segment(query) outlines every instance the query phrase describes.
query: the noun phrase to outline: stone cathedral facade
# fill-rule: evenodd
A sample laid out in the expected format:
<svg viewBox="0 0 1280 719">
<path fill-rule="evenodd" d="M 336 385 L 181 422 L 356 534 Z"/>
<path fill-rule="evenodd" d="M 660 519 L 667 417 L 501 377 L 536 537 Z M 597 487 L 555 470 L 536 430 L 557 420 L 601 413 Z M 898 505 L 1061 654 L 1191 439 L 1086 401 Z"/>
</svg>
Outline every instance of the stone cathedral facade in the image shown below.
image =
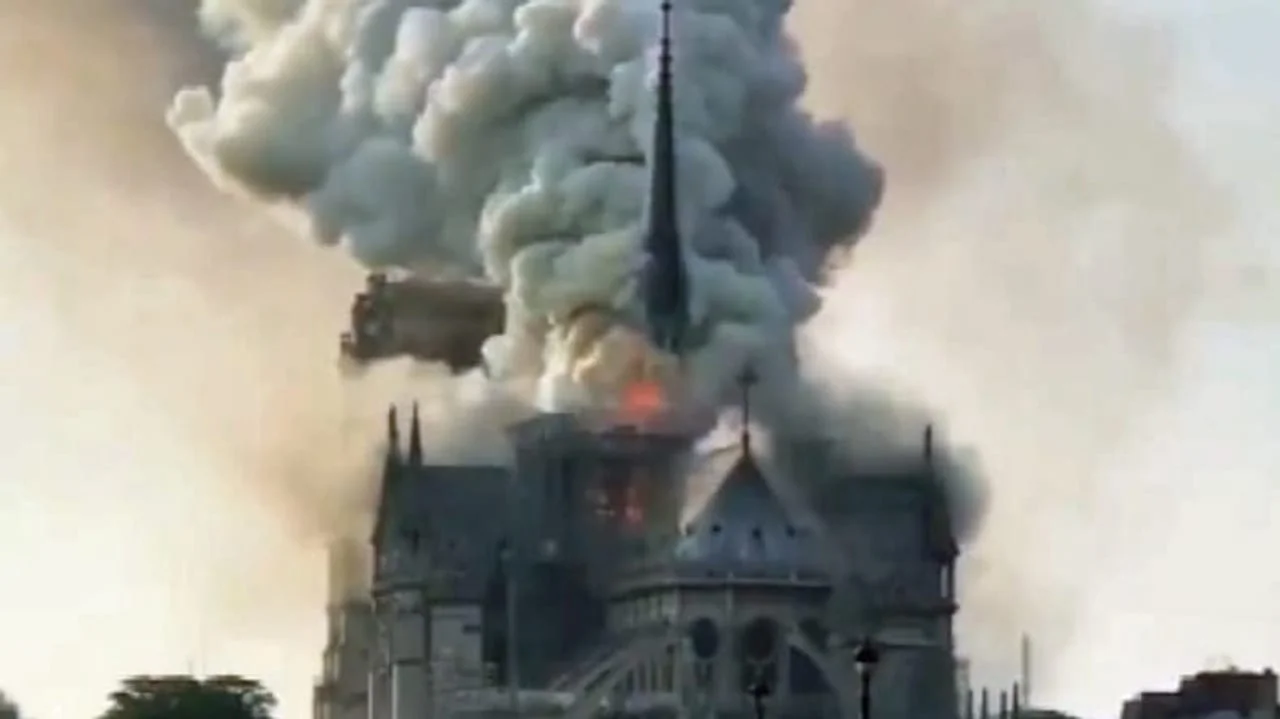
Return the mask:
<svg viewBox="0 0 1280 719">
<path fill-rule="evenodd" d="M 956 546 L 944 495 L 932 466 L 928 438 L 917 458 L 898 467 L 802 483 L 833 488 L 820 495 L 783 500 L 777 488 L 796 473 L 833 472 L 818 442 L 795 442 L 790 461 L 762 459 L 745 434 L 741 445 L 699 456 L 690 437 L 649 427 L 591 426 L 581 417 L 548 413 L 511 428 L 511 466 L 476 467 L 438 466 L 425 462 L 416 415 L 403 444 L 392 419 L 373 544 L 371 595 L 338 601 L 330 608 L 330 641 L 315 706 L 316 719 L 420 719 L 468 714 L 510 714 L 585 717 L 654 712 L 676 715 L 751 716 L 747 686 L 761 681 L 772 690 L 765 704 L 771 717 L 856 717 L 859 687 L 848 645 L 868 635 L 883 649 L 872 692 L 878 717 L 957 719 L 953 629 Z M 700 503 L 688 500 L 691 480 L 716 487 Z"/>
</svg>

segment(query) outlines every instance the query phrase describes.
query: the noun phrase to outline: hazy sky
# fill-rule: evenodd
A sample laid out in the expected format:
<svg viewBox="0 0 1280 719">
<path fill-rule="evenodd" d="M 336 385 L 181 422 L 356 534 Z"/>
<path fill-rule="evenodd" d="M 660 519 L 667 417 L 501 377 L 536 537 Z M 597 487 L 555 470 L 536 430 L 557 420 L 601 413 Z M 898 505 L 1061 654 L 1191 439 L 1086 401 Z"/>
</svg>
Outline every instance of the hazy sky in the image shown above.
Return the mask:
<svg viewBox="0 0 1280 719">
<path fill-rule="evenodd" d="M 1183 339 L 1177 394 L 1165 414 L 1153 420 L 1144 440 L 1113 468 L 1116 483 L 1136 481 L 1135 503 L 1146 498 L 1163 511 L 1120 518 L 1138 534 L 1158 526 L 1163 546 L 1153 548 L 1146 563 L 1114 566 L 1111 581 L 1101 587 L 1080 629 L 1077 645 L 1059 669 L 1054 694 L 1063 705 L 1100 714 L 1114 708 L 1116 698 L 1142 687 L 1171 683 L 1176 674 L 1228 660 L 1247 667 L 1280 665 L 1280 633 L 1274 600 L 1280 579 L 1266 548 L 1275 542 L 1280 490 L 1280 447 L 1272 436 L 1280 418 L 1280 192 L 1280 87 L 1272 80 L 1280 62 L 1274 39 L 1280 28 L 1280 5 L 1270 2 L 1150 2 L 1143 10 L 1174 18 L 1180 31 L 1181 81 L 1174 115 L 1237 197 L 1241 209 L 1235 236 L 1210 263 L 1214 265 L 1199 319 Z"/>
<path fill-rule="evenodd" d="M 1207 285 L 1197 320 L 1182 339 L 1177 389 L 1165 412 L 1151 419 L 1143 440 L 1111 464 L 1111 483 L 1130 486 L 1131 504 L 1113 508 L 1117 516 L 1101 520 L 1126 525 L 1135 537 L 1155 537 L 1145 562 L 1118 561 L 1095 586 L 1097 592 L 1077 630 L 1074 646 L 1053 673 L 1050 696 L 1061 706 L 1101 717 L 1116 712 L 1118 699 L 1142 688 L 1171 684 L 1178 674 L 1228 660 L 1247 667 L 1280 665 L 1280 639 L 1274 597 L 1280 582 L 1267 548 L 1275 542 L 1280 490 L 1280 447 L 1272 436 L 1280 421 L 1280 151 L 1280 87 L 1274 80 L 1280 59 L 1274 40 L 1280 30 L 1280 3 L 1239 0 L 1223 2 L 1149 0 L 1111 4 L 1175 21 L 1179 37 L 1179 85 L 1171 115 L 1210 161 L 1221 182 L 1230 186 L 1241 209 L 1234 235 L 1207 259 Z"/>
<path fill-rule="evenodd" d="M 218 261 L 224 249 L 169 253 L 143 262 L 116 263 L 110 252 L 138 252 L 166 235 L 194 231 L 254 238 L 234 246 L 262 291 L 287 272 L 312 289 L 346 273 L 313 263 L 303 242 L 267 256 L 254 254 L 263 229 L 249 220 L 231 226 L 180 200 L 195 175 L 182 173 L 172 186 L 142 183 L 126 204 L 120 191 L 153 162 L 150 156 L 111 161 L 125 169 L 100 179 L 69 160 L 89 140 L 127 149 L 130 133 L 94 133 L 78 123 L 130 123 L 138 115 L 112 109 L 109 97 L 93 99 L 102 116 L 56 115 L 25 123 L 0 114 L 0 120 L 0 381 L 0 683 L 38 719 L 87 717 L 122 675 L 143 671 L 228 670 L 262 677 L 283 696 L 287 719 L 309 715 L 309 680 L 317 669 L 323 587 L 319 547 L 298 552 L 298 527 L 283 527 L 269 502 L 247 506 L 229 478 L 244 472 L 210 436 L 210 427 L 238 433 L 267 411 L 222 417 L 216 393 L 235 390 L 248 404 L 269 403 L 277 389 L 219 377 L 283 377 L 258 371 L 265 358 L 238 350 L 259 343 L 253 305 L 212 306 L 208 296 L 169 270 Z M 1177 27 L 1177 90 L 1170 117 L 1201 151 L 1238 202 L 1237 222 L 1207 259 L 1197 318 L 1178 338 L 1174 389 L 1144 421 L 1140 440 L 1104 459 L 1109 502 L 1090 507 L 1090 526 L 1109 538 L 1127 536 L 1131 549 L 1088 568 L 1089 600 L 1078 610 L 1071 637 L 1040 682 L 1046 701 L 1096 717 L 1113 715 L 1122 697 L 1224 655 L 1244 665 L 1280 664 L 1280 571 L 1269 558 L 1280 541 L 1276 509 L 1280 448 L 1271 435 L 1280 424 L 1280 212 L 1280 49 L 1280 4 L 1258 0 L 1111 0 L 1112 13 L 1169 20 Z M 330 342 L 348 290 L 339 282 L 337 291 L 271 294 L 271 315 L 304 319 L 273 328 L 309 347 Z M 859 330 L 862 363 L 872 368 L 928 355 L 888 312 Z M 141 377 L 116 339 L 136 331 L 150 354 L 171 360 L 174 370 Z M 25 70 L 18 94 L 77 73 L 77 82 L 94 83 L 88 70 L 52 63 Z M 206 423 L 170 412 L 177 395 L 208 397 Z M 59 254 L 89 252 L 56 229 L 104 237 L 91 259 L 69 262 Z M 238 351 L 211 354 L 184 348 L 183 333 L 198 332 Z M 327 357 L 279 360 L 308 378 L 329 367 Z M 1065 553 L 1043 561 L 1073 567 L 1066 545 L 1040 539 L 1036 545 Z M 953 411 L 959 425 L 982 412 L 977 399 Z M 994 678 L 1007 668 L 1010 655 L 989 660 L 983 674 Z M 230 574 L 223 565 L 253 556 L 252 569 Z M 979 450 L 999 438 L 969 431 Z M 1044 422 L 1055 408 L 1027 409 Z M 111 9 L 98 1 L 85 22 Z M 156 92 L 153 113 L 163 113 L 163 93 Z M 9 14 L 27 0 L 0 5 Z M 219 596 L 217 612 L 202 597 Z M 114 283 L 98 276 L 124 272 Z"/>
</svg>

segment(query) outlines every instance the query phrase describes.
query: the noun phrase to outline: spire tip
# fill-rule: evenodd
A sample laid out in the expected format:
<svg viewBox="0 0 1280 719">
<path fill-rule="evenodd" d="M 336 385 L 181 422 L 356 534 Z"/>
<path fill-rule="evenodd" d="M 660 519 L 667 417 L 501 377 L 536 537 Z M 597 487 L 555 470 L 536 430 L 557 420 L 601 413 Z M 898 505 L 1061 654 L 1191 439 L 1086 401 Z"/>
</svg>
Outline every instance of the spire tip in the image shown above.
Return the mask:
<svg viewBox="0 0 1280 719">
<path fill-rule="evenodd" d="M 752 366 L 747 365 L 739 375 L 738 381 L 741 392 L 741 436 L 740 440 L 744 454 L 749 454 L 751 450 L 751 438 L 750 393 L 751 389 L 759 379 Z"/>
<path fill-rule="evenodd" d="M 412 414 L 410 431 L 409 446 L 408 450 L 410 463 L 416 466 L 420 466 L 423 462 L 423 452 L 420 421 L 419 408 L 418 402 L 414 401 L 412 407 Z"/>
</svg>

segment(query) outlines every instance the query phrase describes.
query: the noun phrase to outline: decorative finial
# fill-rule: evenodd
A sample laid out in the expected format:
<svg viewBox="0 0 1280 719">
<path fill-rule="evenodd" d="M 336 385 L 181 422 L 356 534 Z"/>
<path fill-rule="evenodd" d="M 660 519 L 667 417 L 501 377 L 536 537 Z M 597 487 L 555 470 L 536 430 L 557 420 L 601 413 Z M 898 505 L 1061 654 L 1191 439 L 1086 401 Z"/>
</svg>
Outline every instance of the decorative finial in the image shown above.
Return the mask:
<svg viewBox="0 0 1280 719">
<path fill-rule="evenodd" d="M 399 431 L 398 426 L 397 409 L 394 404 L 389 408 L 387 416 L 388 455 L 398 455 L 400 448 Z"/>
<path fill-rule="evenodd" d="M 418 402 L 413 402 L 408 454 L 408 460 L 411 466 L 421 466 L 423 462 L 423 452 L 421 431 Z"/>
<path fill-rule="evenodd" d="M 751 419 L 750 394 L 752 387 L 758 382 L 758 377 L 753 368 L 748 364 L 739 376 L 738 381 L 741 394 L 740 400 L 741 410 L 741 442 L 744 453 L 749 453 L 751 449 Z"/>
<path fill-rule="evenodd" d="M 671 96 L 672 61 L 672 14 L 673 8 L 670 0 L 662 0 L 661 7 L 661 18 L 659 64 L 659 93 L 664 101 L 670 102 Z"/>
<path fill-rule="evenodd" d="M 671 16 L 673 8 L 671 0 L 662 0 L 660 7 L 662 15 L 662 34 L 661 38 L 663 51 L 663 54 L 669 56 L 671 31 Z"/>
</svg>

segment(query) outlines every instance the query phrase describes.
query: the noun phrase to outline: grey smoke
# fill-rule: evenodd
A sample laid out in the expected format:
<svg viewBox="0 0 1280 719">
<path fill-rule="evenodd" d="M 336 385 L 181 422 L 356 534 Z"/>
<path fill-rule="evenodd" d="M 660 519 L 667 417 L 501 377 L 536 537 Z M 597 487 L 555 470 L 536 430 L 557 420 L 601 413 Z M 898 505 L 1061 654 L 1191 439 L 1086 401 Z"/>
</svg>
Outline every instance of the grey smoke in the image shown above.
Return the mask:
<svg viewBox="0 0 1280 719">
<path fill-rule="evenodd" d="M 471 0 L 458 4 L 373 0 L 289 3 L 223 0 L 202 5 L 202 17 L 237 50 L 218 92 L 193 87 L 177 95 L 168 118 L 193 158 L 221 185 L 304 211 L 319 242 L 344 245 L 364 265 L 479 276 L 506 291 L 506 331 L 485 345 L 487 362 L 500 377 L 538 379 L 540 404 L 556 408 L 596 401 L 618 390 L 609 365 L 623 365 L 641 346 L 610 333 L 575 332 L 573 326 L 585 306 L 633 310 L 646 172 L 643 163 L 624 160 L 646 152 L 652 125 L 651 57 L 657 29 L 656 3 Z M 694 393 L 714 401 L 737 365 L 788 348 L 791 329 L 818 310 L 815 283 L 833 249 L 850 246 L 865 228 L 882 191 L 880 169 L 860 154 L 843 125 L 817 123 L 798 107 L 806 76 L 781 28 L 786 6 L 771 2 L 707 2 L 678 4 L 676 48 L 682 220 L 688 237 L 695 312 L 711 326 L 710 339 L 691 364 Z"/>
<path fill-rule="evenodd" d="M 798 381 L 770 383 L 762 387 L 763 423 L 771 430 L 773 454 L 793 485 L 822 514 L 822 507 L 848 504 L 841 493 L 853 476 L 883 473 L 917 473 L 925 465 L 925 432 L 931 432 L 929 463 L 946 496 L 953 530 L 963 547 L 976 539 L 989 503 L 989 486 L 979 457 L 972 448 L 954 442 L 947 434 L 947 427 L 935 424 L 934 411 L 910 397 L 864 381 L 848 381 L 838 384 L 801 377 Z M 847 518 L 827 512 L 823 518 L 837 526 Z"/>
</svg>

